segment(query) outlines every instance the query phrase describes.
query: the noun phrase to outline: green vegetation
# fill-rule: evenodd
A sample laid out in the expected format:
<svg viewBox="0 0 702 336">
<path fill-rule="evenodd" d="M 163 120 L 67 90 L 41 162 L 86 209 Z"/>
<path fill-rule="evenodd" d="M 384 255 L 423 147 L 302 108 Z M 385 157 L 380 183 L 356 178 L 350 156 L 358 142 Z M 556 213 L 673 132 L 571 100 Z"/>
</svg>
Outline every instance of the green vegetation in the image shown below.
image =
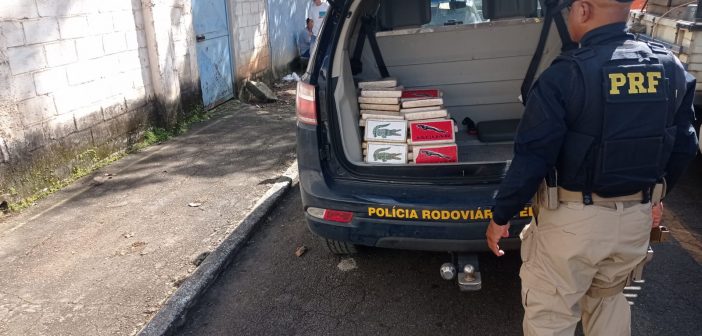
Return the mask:
<svg viewBox="0 0 702 336">
<path fill-rule="evenodd" d="M 69 185 L 80 178 L 85 176 L 122 158 L 129 153 L 126 151 L 120 151 L 101 159 L 98 158 L 97 153 L 95 149 L 90 149 L 76 156 L 76 159 L 80 161 L 83 166 L 74 166 L 69 177 L 61 179 L 52 174 L 47 174 L 33 173 L 32 175 L 43 180 L 47 186 L 28 197 L 9 205 L 9 210 L 13 212 L 18 212 L 32 205 L 39 200 L 44 198 Z M 11 196 L 17 195 L 17 191 L 13 188 L 9 189 Z"/>
<path fill-rule="evenodd" d="M 100 153 L 99 148 L 90 148 L 68 160 L 68 164 L 72 164 L 70 175 L 66 178 L 59 178 L 50 168 L 38 168 L 29 173 L 27 177 L 23 179 L 24 182 L 37 181 L 36 185 L 44 185 L 44 189 L 36 189 L 32 195 L 9 205 L 9 210 L 13 212 L 19 212 L 40 200 L 69 185 L 79 179 L 122 158 L 131 153 L 137 152 L 150 146 L 164 142 L 171 138 L 185 133 L 192 124 L 210 119 L 211 114 L 204 110 L 203 106 L 199 105 L 194 107 L 188 115 L 179 117 L 180 121 L 174 126 L 168 129 L 164 128 L 152 127 L 145 131 L 140 142 L 130 145 L 127 149 L 112 153 Z M 5 193 L 11 196 L 15 196 L 19 194 L 16 188 L 12 187 L 6 190 L 0 190 L 0 194 Z"/>
<path fill-rule="evenodd" d="M 145 131 L 142 141 L 130 147 L 130 152 L 143 149 L 152 145 L 164 142 L 171 138 L 182 134 L 186 132 L 192 124 L 210 119 L 211 114 L 204 110 L 203 105 L 196 105 L 187 116 L 180 116 L 179 121 L 176 125 L 169 129 L 157 127 L 152 127 Z"/>
</svg>

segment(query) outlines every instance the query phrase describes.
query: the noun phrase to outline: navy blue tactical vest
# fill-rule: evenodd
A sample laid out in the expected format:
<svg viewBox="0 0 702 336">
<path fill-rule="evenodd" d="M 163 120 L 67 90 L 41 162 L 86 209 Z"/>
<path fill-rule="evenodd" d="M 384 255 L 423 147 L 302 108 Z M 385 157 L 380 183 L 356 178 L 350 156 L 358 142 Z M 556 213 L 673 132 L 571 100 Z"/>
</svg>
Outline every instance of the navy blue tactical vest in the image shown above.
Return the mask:
<svg viewBox="0 0 702 336">
<path fill-rule="evenodd" d="M 664 170 L 671 154 L 675 139 L 674 115 L 681 103 L 686 88 L 684 73 L 676 58 L 661 45 L 629 40 L 614 43 L 582 48 L 563 55 L 558 59 L 576 63 L 584 78 L 585 104 L 581 114 L 567 117 L 568 130 L 557 164 L 559 184 L 569 190 L 595 193 L 604 197 L 629 195 L 650 188 L 664 176 Z"/>
</svg>

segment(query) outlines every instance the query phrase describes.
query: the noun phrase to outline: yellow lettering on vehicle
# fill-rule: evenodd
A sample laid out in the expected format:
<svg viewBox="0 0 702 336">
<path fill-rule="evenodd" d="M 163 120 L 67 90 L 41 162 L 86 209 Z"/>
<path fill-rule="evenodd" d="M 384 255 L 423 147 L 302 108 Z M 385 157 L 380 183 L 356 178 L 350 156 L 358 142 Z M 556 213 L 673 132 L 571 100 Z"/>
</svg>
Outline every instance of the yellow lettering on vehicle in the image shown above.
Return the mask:
<svg viewBox="0 0 702 336">
<path fill-rule="evenodd" d="M 519 213 L 519 217 L 532 217 L 533 215 L 533 209 L 530 207 L 526 207 L 528 208 L 525 208 Z"/>
<path fill-rule="evenodd" d="M 519 216 L 520 217 L 528 217 L 529 215 L 529 211 L 526 207 L 524 210 L 520 211 Z"/>
<path fill-rule="evenodd" d="M 367 212 L 369 217 L 385 218 L 392 219 L 412 219 L 431 220 L 436 221 L 441 220 L 446 221 L 448 220 L 455 221 L 488 220 L 493 218 L 493 214 L 491 209 L 459 210 L 450 210 L 422 209 L 420 210 L 408 208 L 402 208 L 368 207 Z M 531 207 L 526 207 L 517 215 L 522 218 L 533 216 L 533 211 Z"/>
<path fill-rule="evenodd" d="M 475 215 L 474 219 L 484 219 L 483 211 L 481 210 L 477 210 L 475 211 Z"/>
<path fill-rule="evenodd" d="M 609 73 L 609 78 L 611 82 L 611 88 L 609 93 L 612 95 L 616 95 L 620 94 L 620 92 L 619 88 L 625 85 L 626 83 L 626 76 L 622 73 Z"/>
</svg>

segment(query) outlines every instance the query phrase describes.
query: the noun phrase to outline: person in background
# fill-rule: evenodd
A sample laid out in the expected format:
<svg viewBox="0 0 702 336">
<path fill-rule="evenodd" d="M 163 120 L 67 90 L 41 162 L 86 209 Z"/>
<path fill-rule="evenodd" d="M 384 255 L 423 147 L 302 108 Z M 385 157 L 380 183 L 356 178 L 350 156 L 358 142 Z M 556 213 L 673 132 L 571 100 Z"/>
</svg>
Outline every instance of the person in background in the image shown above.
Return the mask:
<svg viewBox="0 0 702 336">
<path fill-rule="evenodd" d="M 308 12 L 308 17 L 312 19 L 314 23 L 313 28 L 313 34 L 316 38 L 319 35 L 323 21 L 329 9 L 329 5 L 326 1 L 318 0 L 312 0 L 312 4 Z"/>
<path fill-rule="evenodd" d="M 314 42 L 314 36 L 312 30 L 313 30 L 314 22 L 312 19 L 308 18 L 306 20 L 306 27 L 298 33 L 297 38 L 297 44 L 300 57 L 305 58 L 309 58 L 310 56 L 311 47 Z"/>
</svg>

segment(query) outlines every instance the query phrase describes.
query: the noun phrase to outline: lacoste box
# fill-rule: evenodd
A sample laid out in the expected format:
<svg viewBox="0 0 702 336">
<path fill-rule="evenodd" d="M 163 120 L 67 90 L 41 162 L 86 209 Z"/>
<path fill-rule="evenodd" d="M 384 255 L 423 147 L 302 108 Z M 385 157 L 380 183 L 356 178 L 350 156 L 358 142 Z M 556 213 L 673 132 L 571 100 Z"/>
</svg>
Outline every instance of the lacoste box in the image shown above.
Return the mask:
<svg viewBox="0 0 702 336">
<path fill-rule="evenodd" d="M 458 158 L 457 145 L 453 144 L 449 145 L 421 146 L 414 146 L 410 155 L 411 159 L 417 164 L 453 163 L 458 162 Z"/>
<path fill-rule="evenodd" d="M 367 119 L 366 124 L 364 140 L 370 142 L 374 141 L 389 142 L 406 143 L 407 137 L 407 121 L 403 120 L 389 120 Z"/>
<path fill-rule="evenodd" d="M 408 142 L 413 145 L 426 144 L 451 143 L 455 142 L 454 122 L 450 119 L 445 120 L 435 121 L 413 121 L 409 123 L 410 135 Z"/>
<path fill-rule="evenodd" d="M 366 163 L 389 164 L 407 164 L 407 152 L 408 148 L 406 144 L 373 143 L 368 143 L 367 146 Z"/>
</svg>

